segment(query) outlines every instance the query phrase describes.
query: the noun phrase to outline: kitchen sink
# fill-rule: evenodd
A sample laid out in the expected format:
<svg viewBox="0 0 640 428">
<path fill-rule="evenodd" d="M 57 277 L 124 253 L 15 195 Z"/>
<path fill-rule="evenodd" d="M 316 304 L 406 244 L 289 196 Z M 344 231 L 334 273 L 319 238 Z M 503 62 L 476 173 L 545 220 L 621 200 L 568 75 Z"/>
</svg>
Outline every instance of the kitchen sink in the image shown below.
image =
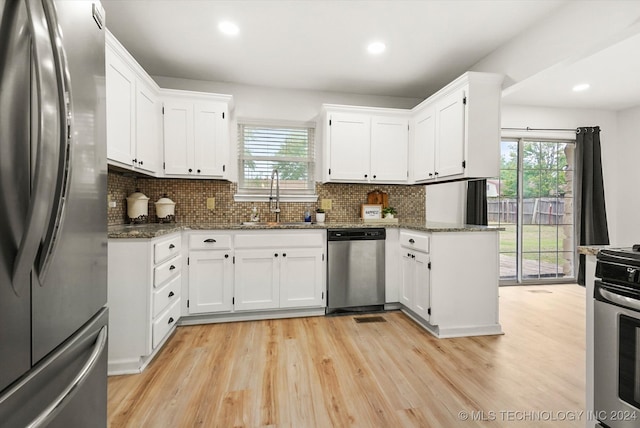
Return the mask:
<svg viewBox="0 0 640 428">
<path fill-rule="evenodd" d="M 308 226 L 317 224 L 314 222 L 260 222 L 249 222 L 240 223 L 244 226 L 254 226 L 258 227 L 259 226 L 263 227 L 268 226 L 266 227 L 273 226 L 284 226 L 282 227 L 291 226 Z"/>
</svg>

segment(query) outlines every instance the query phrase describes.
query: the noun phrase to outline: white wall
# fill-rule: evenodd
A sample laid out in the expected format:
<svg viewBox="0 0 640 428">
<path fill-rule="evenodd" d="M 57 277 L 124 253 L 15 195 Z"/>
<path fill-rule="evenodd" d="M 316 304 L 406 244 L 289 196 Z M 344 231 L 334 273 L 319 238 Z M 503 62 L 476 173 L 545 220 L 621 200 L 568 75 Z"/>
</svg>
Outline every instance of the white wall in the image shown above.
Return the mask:
<svg viewBox="0 0 640 428">
<path fill-rule="evenodd" d="M 411 108 L 424 100 L 419 98 L 411 98 L 349 94 L 315 91 L 271 88 L 256 86 L 207 81 L 190 80 L 158 76 L 152 76 L 161 88 L 209 92 L 232 95 L 234 99 L 234 110 L 231 115 L 231 129 L 230 138 L 232 142 L 232 150 L 237 150 L 237 119 L 255 119 L 271 121 L 314 122 L 318 121 L 322 103 L 327 103 L 376 107 L 399 108 Z M 321 128 L 319 125 L 316 129 L 316 180 L 320 180 L 322 168 L 322 137 Z M 230 175 L 231 181 L 237 181 L 237 164 L 231 165 Z"/>
<path fill-rule="evenodd" d="M 638 165 L 640 161 L 640 107 L 618 112 L 618 143 L 615 148 L 618 160 L 615 173 L 618 191 L 614 202 L 616 206 L 615 216 L 613 220 L 616 224 L 616 231 L 615 240 L 611 239 L 616 245 L 627 246 L 640 243 L 640 169 Z"/>
</svg>

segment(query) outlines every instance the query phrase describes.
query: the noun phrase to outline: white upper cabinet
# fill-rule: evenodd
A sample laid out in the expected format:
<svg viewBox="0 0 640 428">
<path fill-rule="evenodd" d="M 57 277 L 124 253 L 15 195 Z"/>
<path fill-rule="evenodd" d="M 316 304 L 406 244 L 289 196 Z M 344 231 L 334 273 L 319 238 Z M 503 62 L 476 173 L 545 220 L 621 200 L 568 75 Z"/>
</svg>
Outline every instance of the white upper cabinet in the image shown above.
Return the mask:
<svg viewBox="0 0 640 428">
<path fill-rule="evenodd" d="M 371 156 L 370 161 L 371 177 L 371 181 L 380 182 L 406 182 L 408 175 L 408 136 L 409 122 L 407 117 L 379 116 L 373 116 L 371 123 Z"/>
<path fill-rule="evenodd" d="M 360 107 L 324 105 L 325 138 L 323 178 L 324 182 L 397 183 L 406 183 L 408 171 L 408 111 L 401 110 Z"/>
<path fill-rule="evenodd" d="M 177 176 L 195 178 L 226 178 L 228 172 L 229 158 L 229 141 L 228 116 L 230 96 L 196 93 L 185 91 L 162 90 L 164 105 L 164 173 L 168 176 Z"/>
<path fill-rule="evenodd" d="M 371 121 L 369 116 L 364 114 L 336 113 L 329 116 L 329 125 L 327 129 L 329 150 L 328 174 L 330 180 L 340 180 L 352 182 L 368 182 L 370 155 Z"/>
<path fill-rule="evenodd" d="M 157 172 L 159 168 L 161 133 L 160 123 L 161 107 L 157 94 L 151 87 L 138 79 L 136 87 L 136 155 L 134 159 L 134 166 L 140 169 L 153 173 Z"/>
<path fill-rule="evenodd" d="M 412 181 L 423 181 L 435 178 L 435 141 L 436 137 L 435 132 L 435 106 L 429 105 L 416 112 L 412 122 L 411 131 L 412 129 L 411 140 L 413 143 L 410 148 L 412 151 L 410 158 L 412 160 L 411 167 L 413 174 Z"/>
<path fill-rule="evenodd" d="M 436 103 L 436 139 L 437 143 L 435 147 L 435 174 L 436 178 L 450 176 L 463 173 L 465 164 L 464 147 L 464 125 L 465 111 L 464 106 L 466 102 L 465 93 L 465 88 L 455 91 Z"/>
<path fill-rule="evenodd" d="M 161 141 L 160 125 L 161 107 L 158 98 L 158 87 L 117 40 L 107 31 L 105 56 L 106 70 L 107 137 L 107 157 L 110 164 L 153 175 L 158 172 Z"/>
<path fill-rule="evenodd" d="M 135 72 L 107 45 L 105 56 L 106 62 L 106 95 L 107 117 L 107 151 L 108 159 L 119 162 L 128 166 L 133 166 L 134 141 L 135 135 L 134 119 L 135 99 Z"/>
<path fill-rule="evenodd" d="M 500 104 L 502 75 L 486 73 L 468 72 L 435 94 L 413 109 L 410 151 L 412 155 L 411 170 L 411 183 L 430 183 L 472 178 L 485 178 L 497 176 L 499 172 L 500 122 Z"/>
</svg>

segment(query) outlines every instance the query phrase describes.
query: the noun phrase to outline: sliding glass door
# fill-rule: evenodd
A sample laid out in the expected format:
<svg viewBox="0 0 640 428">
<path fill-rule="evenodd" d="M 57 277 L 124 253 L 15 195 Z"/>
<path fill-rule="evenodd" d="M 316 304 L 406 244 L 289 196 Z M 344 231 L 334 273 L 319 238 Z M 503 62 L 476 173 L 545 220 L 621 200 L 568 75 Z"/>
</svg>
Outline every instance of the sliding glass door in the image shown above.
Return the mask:
<svg viewBox="0 0 640 428">
<path fill-rule="evenodd" d="M 531 139 L 504 139 L 501 144 L 501 166 L 500 177 L 488 181 L 487 187 L 489 223 L 503 227 L 504 231 L 500 232 L 500 274 L 501 284 L 556 282 L 575 279 L 574 262 L 575 256 L 574 233 L 574 141 Z"/>
</svg>

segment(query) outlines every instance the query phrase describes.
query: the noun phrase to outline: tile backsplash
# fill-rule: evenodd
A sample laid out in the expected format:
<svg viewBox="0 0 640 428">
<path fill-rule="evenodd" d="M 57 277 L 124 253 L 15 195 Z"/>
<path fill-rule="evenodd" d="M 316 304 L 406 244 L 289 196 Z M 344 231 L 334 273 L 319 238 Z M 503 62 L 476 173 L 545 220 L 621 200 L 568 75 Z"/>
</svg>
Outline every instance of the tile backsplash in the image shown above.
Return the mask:
<svg viewBox="0 0 640 428">
<path fill-rule="evenodd" d="M 205 223 L 236 224 L 250 219 L 252 208 L 257 207 L 261 221 L 275 221 L 275 214 L 269 213 L 269 204 L 265 202 L 234 202 L 234 195 L 237 191 L 237 183 L 215 180 L 179 179 L 160 179 L 135 176 L 110 170 L 108 176 L 108 193 L 112 200 L 116 202 L 116 207 L 108 209 L 108 224 L 112 225 L 128 223 L 126 197 L 137 189 L 149 197 L 149 222 L 156 222 L 154 202 L 166 195 L 176 203 L 175 211 L 177 223 Z M 425 187 L 421 185 L 389 185 L 316 183 L 316 192 L 320 199 L 332 199 L 332 209 L 327 211 L 326 222 L 358 222 L 360 215 L 360 205 L 367 202 L 367 193 L 378 190 L 388 193 L 389 205 L 395 208 L 401 221 L 425 223 Z M 281 221 L 287 222 L 304 220 L 304 212 L 307 207 L 313 212 L 319 205 L 319 201 L 315 203 L 285 202 L 281 203 Z M 206 199 L 215 197 L 215 210 L 207 209 Z"/>
</svg>

